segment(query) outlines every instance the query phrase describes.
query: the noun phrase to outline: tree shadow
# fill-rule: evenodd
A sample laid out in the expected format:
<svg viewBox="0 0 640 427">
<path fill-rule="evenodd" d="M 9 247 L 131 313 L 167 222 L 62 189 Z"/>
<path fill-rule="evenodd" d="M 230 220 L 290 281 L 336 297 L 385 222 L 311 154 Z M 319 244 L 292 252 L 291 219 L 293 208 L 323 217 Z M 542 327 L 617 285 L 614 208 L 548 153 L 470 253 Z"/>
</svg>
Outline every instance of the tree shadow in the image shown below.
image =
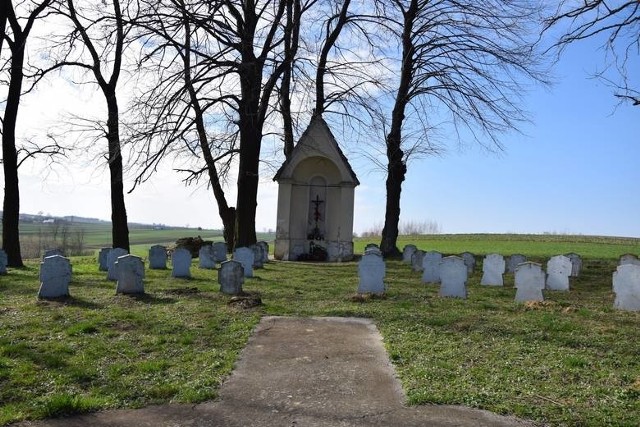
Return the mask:
<svg viewBox="0 0 640 427">
<path fill-rule="evenodd" d="M 53 298 L 38 298 L 37 304 L 43 306 L 53 305 L 60 306 L 58 305 L 70 306 L 94 310 L 100 309 L 104 307 L 104 305 L 95 303 L 88 300 L 83 299 L 75 297 L 70 295 L 68 296 Z"/>
<path fill-rule="evenodd" d="M 128 294 L 120 293 L 115 296 L 119 298 L 128 298 L 128 299 L 153 305 L 161 305 L 174 304 L 178 301 L 173 298 L 161 296 L 157 296 L 153 294 L 147 293 L 142 293 Z"/>
</svg>

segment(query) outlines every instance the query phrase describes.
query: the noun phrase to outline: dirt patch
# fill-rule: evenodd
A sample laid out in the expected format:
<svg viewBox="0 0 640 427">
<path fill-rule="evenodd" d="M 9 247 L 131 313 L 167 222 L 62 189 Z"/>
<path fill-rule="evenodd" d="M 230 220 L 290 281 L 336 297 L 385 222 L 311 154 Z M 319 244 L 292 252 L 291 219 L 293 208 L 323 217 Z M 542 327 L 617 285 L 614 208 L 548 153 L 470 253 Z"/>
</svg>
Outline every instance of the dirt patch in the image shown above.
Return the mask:
<svg viewBox="0 0 640 427">
<path fill-rule="evenodd" d="M 229 306 L 234 308 L 246 310 L 260 306 L 262 302 L 260 294 L 251 294 L 247 293 L 245 294 L 231 297 L 228 303 Z"/>
</svg>

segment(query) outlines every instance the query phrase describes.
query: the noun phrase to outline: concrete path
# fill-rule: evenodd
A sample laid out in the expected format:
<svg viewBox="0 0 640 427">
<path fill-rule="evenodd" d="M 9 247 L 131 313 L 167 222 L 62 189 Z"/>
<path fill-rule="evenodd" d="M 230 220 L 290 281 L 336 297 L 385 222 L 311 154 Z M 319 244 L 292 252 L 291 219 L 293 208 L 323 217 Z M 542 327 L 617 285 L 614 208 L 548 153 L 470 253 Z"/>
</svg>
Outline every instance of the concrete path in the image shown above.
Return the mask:
<svg viewBox="0 0 640 427">
<path fill-rule="evenodd" d="M 373 322 L 365 319 L 347 318 L 304 318 L 264 317 L 242 353 L 233 373 L 222 386 L 218 400 L 198 405 L 163 405 L 134 410 L 107 411 L 93 414 L 60 419 L 21 423 L 20 426 L 64 427 L 97 426 L 175 427 L 226 426 L 286 426 L 290 427 L 307 426 L 529 426 L 533 424 L 510 417 L 504 417 L 488 412 L 461 407 L 432 405 L 412 407 L 404 407 L 405 397 L 382 344 L 382 339 Z"/>
</svg>

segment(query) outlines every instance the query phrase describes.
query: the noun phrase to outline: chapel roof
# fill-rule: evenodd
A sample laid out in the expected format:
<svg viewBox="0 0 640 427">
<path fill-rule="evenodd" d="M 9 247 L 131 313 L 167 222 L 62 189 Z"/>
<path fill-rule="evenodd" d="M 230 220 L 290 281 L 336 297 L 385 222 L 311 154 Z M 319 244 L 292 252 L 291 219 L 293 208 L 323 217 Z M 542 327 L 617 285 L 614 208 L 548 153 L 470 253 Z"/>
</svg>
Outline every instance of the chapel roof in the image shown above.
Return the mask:
<svg viewBox="0 0 640 427">
<path fill-rule="evenodd" d="M 282 165 L 272 180 L 277 181 L 289 175 L 300 161 L 311 156 L 322 156 L 331 160 L 339 166 L 342 165 L 349 176 L 350 181 L 355 185 L 359 185 L 360 183 L 356 175 L 325 120 L 320 116 L 316 116 L 311 119 L 310 124 L 301 136 L 287 160 Z M 326 138 L 317 138 L 313 136 L 319 132 L 325 134 Z"/>
</svg>

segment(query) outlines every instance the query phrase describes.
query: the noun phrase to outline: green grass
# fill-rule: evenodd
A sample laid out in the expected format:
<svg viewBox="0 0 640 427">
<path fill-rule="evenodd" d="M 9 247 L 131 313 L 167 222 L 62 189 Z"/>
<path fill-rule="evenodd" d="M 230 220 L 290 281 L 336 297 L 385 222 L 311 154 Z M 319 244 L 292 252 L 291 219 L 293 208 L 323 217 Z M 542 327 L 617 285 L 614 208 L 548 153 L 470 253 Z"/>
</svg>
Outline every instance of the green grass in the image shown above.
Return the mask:
<svg viewBox="0 0 640 427">
<path fill-rule="evenodd" d="M 505 288 L 479 287 L 479 270 L 470 279 L 468 300 L 438 298 L 436 286 L 422 285 L 419 274 L 397 261 L 387 261 L 387 294 L 384 298 L 352 299 L 357 287 L 357 263 L 328 264 L 272 262 L 245 283 L 245 290 L 260 293 L 264 305 L 247 311 L 228 304 L 230 298 L 219 293 L 216 272 L 192 268 L 193 279 L 171 279 L 169 271 L 147 270 L 146 296 L 115 296 L 115 284 L 105 280 L 93 257 L 72 258 L 74 273 L 69 300 L 37 301 L 37 263 L 28 263 L 26 269 L 10 269 L 9 275 L 0 277 L 0 425 L 19 420 L 41 418 L 112 408 L 132 408 L 168 402 L 198 402 L 213 399 L 261 315 L 322 316 L 352 316 L 373 318 L 384 337 L 385 344 L 411 404 L 461 404 L 557 425 L 640 426 L 640 314 L 613 310 L 611 278 L 618 256 L 627 252 L 640 253 L 638 239 L 590 239 L 579 235 L 573 245 L 568 237 L 485 236 L 481 237 L 435 236 L 411 242 L 424 249 L 438 249 L 448 253 L 518 252 L 540 258 L 585 248 L 584 273 L 572 282 L 572 292 L 547 292 L 545 304 L 526 305 L 514 303 L 513 276 L 506 276 Z M 357 241 L 357 249 L 367 242 Z"/>
</svg>

